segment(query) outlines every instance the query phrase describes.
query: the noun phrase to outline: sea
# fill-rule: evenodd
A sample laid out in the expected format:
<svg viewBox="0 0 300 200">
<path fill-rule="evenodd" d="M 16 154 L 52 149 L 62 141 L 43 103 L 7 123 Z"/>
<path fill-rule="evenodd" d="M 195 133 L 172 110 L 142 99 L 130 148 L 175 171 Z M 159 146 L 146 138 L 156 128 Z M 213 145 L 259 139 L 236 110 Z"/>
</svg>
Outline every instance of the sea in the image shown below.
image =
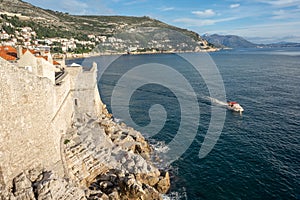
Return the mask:
<svg viewBox="0 0 300 200">
<path fill-rule="evenodd" d="M 102 100 L 113 114 L 116 121 L 122 121 L 142 132 L 157 152 L 162 152 L 161 160 L 157 159 L 157 165 L 169 171 L 171 176 L 171 188 L 165 199 L 211 200 L 222 199 L 300 199 L 300 48 L 264 48 L 260 49 L 237 49 L 208 53 L 197 53 L 103 56 L 69 61 L 89 66 L 93 61 L 98 63 L 98 86 Z M 244 113 L 237 113 L 226 109 L 226 101 L 237 101 L 244 109 Z M 204 145 L 206 136 L 212 134 L 213 142 Z M 199 151 L 206 146 L 210 146 L 204 156 L 199 156 Z M 214 127 L 217 122 L 221 130 L 210 130 L 210 126 Z M 199 61 L 200 67 L 204 68 L 199 70 L 194 61 Z M 170 149 L 179 155 L 168 154 Z M 204 70 L 210 68 L 211 73 L 204 73 Z M 164 165 L 164 159 L 168 160 L 168 165 Z"/>
</svg>

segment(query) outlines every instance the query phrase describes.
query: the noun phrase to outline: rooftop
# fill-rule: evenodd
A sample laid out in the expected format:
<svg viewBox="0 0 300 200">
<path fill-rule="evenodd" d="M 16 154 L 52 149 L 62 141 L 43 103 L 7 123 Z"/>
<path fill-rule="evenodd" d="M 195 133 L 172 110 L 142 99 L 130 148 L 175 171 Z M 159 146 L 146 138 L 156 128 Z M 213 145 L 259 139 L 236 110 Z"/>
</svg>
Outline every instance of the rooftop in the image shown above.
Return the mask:
<svg viewBox="0 0 300 200">
<path fill-rule="evenodd" d="M 19 58 L 18 57 L 17 49 L 11 46 L 0 46 L 0 57 L 8 61 L 15 61 Z M 48 61 L 48 56 L 44 55 L 42 55 L 41 51 L 35 50 L 30 49 L 22 48 L 22 54 L 23 54 L 27 51 L 28 51 L 34 55 L 38 58 L 43 58 Z M 60 63 L 56 61 L 53 61 L 52 65 L 60 65 Z M 49 51 L 44 51 L 45 53 L 49 53 Z"/>
</svg>

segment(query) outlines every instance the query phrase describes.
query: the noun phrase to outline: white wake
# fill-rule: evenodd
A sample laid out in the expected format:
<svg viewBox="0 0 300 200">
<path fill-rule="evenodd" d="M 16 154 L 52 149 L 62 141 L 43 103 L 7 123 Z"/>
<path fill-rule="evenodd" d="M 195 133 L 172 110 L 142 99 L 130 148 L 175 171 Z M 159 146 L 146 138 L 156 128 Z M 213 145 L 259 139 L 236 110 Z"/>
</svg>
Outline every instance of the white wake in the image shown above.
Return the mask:
<svg viewBox="0 0 300 200">
<path fill-rule="evenodd" d="M 227 102 L 224 102 L 219 100 L 215 98 L 209 97 L 205 97 L 213 104 L 223 106 L 227 106 Z"/>
</svg>

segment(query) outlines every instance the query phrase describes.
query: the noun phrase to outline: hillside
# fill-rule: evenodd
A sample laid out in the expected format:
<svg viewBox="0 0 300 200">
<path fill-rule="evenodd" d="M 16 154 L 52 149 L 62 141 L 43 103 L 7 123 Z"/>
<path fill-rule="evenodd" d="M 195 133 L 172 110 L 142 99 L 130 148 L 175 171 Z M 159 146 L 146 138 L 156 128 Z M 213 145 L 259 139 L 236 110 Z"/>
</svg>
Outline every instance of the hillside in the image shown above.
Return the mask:
<svg viewBox="0 0 300 200">
<path fill-rule="evenodd" d="M 217 47 L 224 48 L 226 47 L 231 48 L 252 48 L 257 47 L 257 44 L 252 43 L 243 38 L 239 36 L 231 35 L 220 35 L 216 34 L 208 35 L 206 34 L 201 37 L 211 43 Z"/>
<path fill-rule="evenodd" d="M 216 47 L 221 48 L 279 48 L 296 47 L 300 47 L 300 43 L 292 42 L 280 42 L 268 44 L 258 44 L 250 42 L 247 40 L 239 36 L 233 35 L 222 35 L 214 34 L 210 35 L 206 34 L 201 37 L 206 40 L 210 43 Z"/>
<path fill-rule="evenodd" d="M 152 18 L 145 16 L 141 17 L 109 16 L 81 16 L 49 10 L 42 9 L 20 0 L 0 0 L 0 11 L 1 15 L 0 22 L 2 22 L 2 29 L 7 30 L 3 27 L 6 22 L 11 23 L 12 27 L 17 28 L 16 23 L 18 28 L 27 26 L 32 28 L 37 34 L 37 39 L 41 39 L 57 37 L 64 38 L 74 38 L 79 40 L 94 41 L 95 45 L 99 45 L 101 51 L 109 51 L 118 52 L 127 51 L 129 47 L 130 49 L 149 50 L 154 49 L 162 51 L 191 51 L 203 49 L 211 49 L 211 46 L 196 33 L 188 30 L 172 26 Z M 15 24 L 12 23 L 12 17 L 14 20 Z M 99 41 L 95 40 L 97 37 Z"/>
</svg>

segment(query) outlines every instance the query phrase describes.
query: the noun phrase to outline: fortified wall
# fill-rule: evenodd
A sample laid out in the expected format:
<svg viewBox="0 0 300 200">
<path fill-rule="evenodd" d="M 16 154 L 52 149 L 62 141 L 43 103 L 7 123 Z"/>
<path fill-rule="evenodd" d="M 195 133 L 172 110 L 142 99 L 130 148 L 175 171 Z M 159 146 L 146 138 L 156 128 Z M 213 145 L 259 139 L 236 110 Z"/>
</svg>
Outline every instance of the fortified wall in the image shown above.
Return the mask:
<svg viewBox="0 0 300 200">
<path fill-rule="evenodd" d="M 101 114 L 102 103 L 100 99 L 96 82 L 97 67 L 95 64 L 90 71 L 85 71 L 80 67 L 66 67 L 63 76 L 58 84 L 54 84 L 54 79 L 40 77 L 29 71 L 18 67 L 0 58 L 0 152 L 0 190 L 5 185 L 11 183 L 13 178 L 22 172 L 22 170 L 42 166 L 48 169 L 53 170 L 59 175 L 63 176 L 64 172 L 62 161 L 61 139 L 70 127 L 76 111 L 90 112 L 96 115 Z M 50 71 L 49 67 L 37 73 L 47 73 L 49 78 Z"/>
<path fill-rule="evenodd" d="M 133 200 L 144 199 L 162 200 L 162 194 L 166 194 L 170 187 L 170 180 L 169 173 L 155 167 L 151 161 L 152 149 L 141 133 L 123 123 L 116 123 L 101 101 L 97 85 L 97 65 L 93 64 L 92 68 L 86 72 L 81 66 L 65 67 L 57 67 L 51 64 L 51 59 L 39 59 L 25 52 L 24 56 L 17 59 L 10 63 L 0 58 L 0 174 L 0 199 L 7 200 L 42 199 L 84 200 L 89 199 L 129 199 Z"/>
</svg>

